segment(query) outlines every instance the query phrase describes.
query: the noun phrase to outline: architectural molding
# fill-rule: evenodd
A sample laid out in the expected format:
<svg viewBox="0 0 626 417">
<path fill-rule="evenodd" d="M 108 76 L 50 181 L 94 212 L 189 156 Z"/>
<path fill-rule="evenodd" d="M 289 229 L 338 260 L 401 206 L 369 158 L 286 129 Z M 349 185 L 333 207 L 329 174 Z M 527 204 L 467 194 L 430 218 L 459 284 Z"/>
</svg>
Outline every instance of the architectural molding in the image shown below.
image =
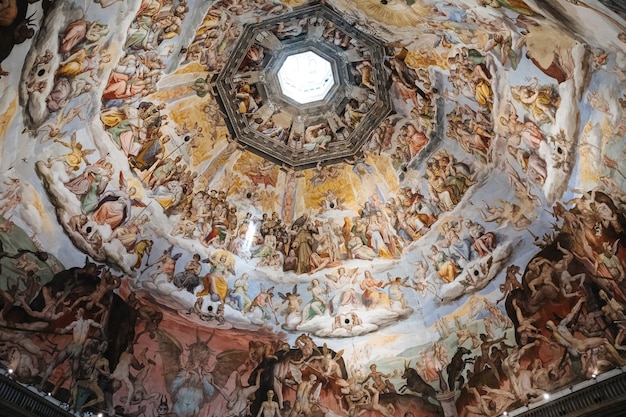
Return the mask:
<svg viewBox="0 0 626 417">
<path fill-rule="evenodd" d="M 525 407 L 507 414 L 512 417 L 617 417 L 626 415 L 626 374 L 617 369 L 618 374 L 614 375 L 610 372 L 595 379 L 590 380 L 564 390 L 554 398 L 548 400 L 534 407 Z"/>
<path fill-rule="evenodd" d="M 585 382 L 562 391 L 557 398 L 546 401 L 535 406 L 521 408 L 507 415 L 511 417 L 617 417 L 625 415 L 626 405 L 626 372 L 613 375 L 610 371 L 604 380 L 601 375 L 598 379 Z M 0 373 L 0 417 L 74 417 L 80 414 L 75 414 L 65 409 L 66 404 L 57 404 L 55 399 L 48 400 L 37 393 L 25 387 L 6 375 Z"/>
<path fill-rule="evenodd" d="M 392 110 L 393 106 L 389 91 L 390 73 L 385 66 L 385 46 L 379 39 L 356 28 L 327 6 L 319 4 L 300 7 L 291 13 L 246 26 L 224 67 L 212 82 L 219 103 L 226 117 L 225 121 L 232 137 L 251 151 L 276 164 L 298 170 L 345 161 L 359 154 L 371 133 Z M 288 57 L 310 51 L 331 65 L 333 84 L 322 99 L 301 104 L 283 92 L 278 74 Z M 330 142 L 312 148 L 305 146 L 307 128 L 323 125 Z M 346 121 L 345 113 L 348 106 L 353 107 L 355 102 L 359 106 L 351 110 L 362 114 L 358 121 L 351 124 Z M 333 42 L 328 33 L 340 34 L 341 42 Z M 252 100 L 256 103 L 250 107 L 247 103 Z M 359 70 L 360 65 L 368 68 Z M 362 77 L 355 75 L 362 72 Z"/>
</svg>

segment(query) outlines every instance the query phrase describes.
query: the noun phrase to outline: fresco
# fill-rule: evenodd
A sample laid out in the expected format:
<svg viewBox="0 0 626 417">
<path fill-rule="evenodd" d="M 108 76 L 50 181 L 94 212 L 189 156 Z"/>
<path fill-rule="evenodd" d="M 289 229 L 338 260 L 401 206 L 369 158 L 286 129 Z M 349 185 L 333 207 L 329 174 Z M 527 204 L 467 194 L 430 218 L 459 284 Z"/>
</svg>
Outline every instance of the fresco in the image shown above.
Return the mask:
<svg viewBox="0 0 626 417">
<path fill-rule="evenodd" d="M 352 25 L 385 43 L 388 80 L 370 80 L 366 60 L 348 64 L 360 86 L 380 81 L 393 97 L 394 111 L 370 133 L 362 151 L 340 163 L 299 170 L 275 164 L 250 151 L 231 135 L 211 82 L 227 62 L 245 24 L 285 15 L 307 2 L 287 0 L 150 0 L 46 1 L 7 0 L 0 3 L 0 363 L 17 381 L 56 397 L 74 410 L 133 417 L 172 416 L 494 416 L 541 400 L 547 394 L 626 364 L 625 146 L 626 23 L 624 7 L 614 1 L 361 0 L 324 2 Z M 264 135 L 296 149 L 308 145 L 320 153 L 338 139 L 318 132 L 306 139 L 284 134 L 276 140 L 269 124 Z M 263 105 L 262 89 L 244 81 L 233 95 L 243 113 L 253 116 Z M 309 22 L 287 19 L 271 33 L 284 40 L 308 36 Z M 342 29 L 327 25 L 322 39 L 348 52 L 357 46 Z M 363 122 L 360 102 L 348 101 L 340 117 L 351 129 Z M 257 43 L 245 55 L 239 69 L 254 69 L 267 57 Z M 281 113 L 272 113 L 274 125 L 282 126 Z"/>
</svg>

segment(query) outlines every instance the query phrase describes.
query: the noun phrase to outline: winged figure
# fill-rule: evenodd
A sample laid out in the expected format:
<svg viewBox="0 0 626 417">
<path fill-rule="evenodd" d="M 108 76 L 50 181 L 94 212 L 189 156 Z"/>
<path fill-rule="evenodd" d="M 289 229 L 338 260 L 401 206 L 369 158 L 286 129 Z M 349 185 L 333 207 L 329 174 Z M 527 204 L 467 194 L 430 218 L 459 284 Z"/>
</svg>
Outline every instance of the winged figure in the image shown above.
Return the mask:
<svg viewBox="0 0 626 417">
<path fill-rule="evenodd" d="M 172 411 L 180 417 L 189 417 L 201 415 L 201 410 L 216 397 L 218 393 L 222 393 L 230 375 L 248 359 L 248 352 L 244 350 L 229 350 L 217 354 L 214 361 L 209 360 L 214 353 L 209 344 L 214 335 L 214 331 L 207 340 L 201 340 L 198 329 L 196 335 L 196 341 L 185 347 L 172 335 L 160 328 L 157 332 L 157 339 L 163 366 L 163 373 L 166 387 L 170 394 L 173 404 Z M 216 363 L 212 369 L 208 369 L 208 363 Z"/>
</svg>

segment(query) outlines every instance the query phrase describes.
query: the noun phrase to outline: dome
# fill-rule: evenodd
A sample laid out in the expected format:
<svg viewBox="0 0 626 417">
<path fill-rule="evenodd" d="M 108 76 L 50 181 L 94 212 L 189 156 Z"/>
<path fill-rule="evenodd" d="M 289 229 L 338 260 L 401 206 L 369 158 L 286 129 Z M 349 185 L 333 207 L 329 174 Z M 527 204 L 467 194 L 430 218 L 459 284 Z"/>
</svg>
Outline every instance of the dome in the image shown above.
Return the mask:
<svg viewBox="0 0 626 417">
<path fill-rule="evenodd" d="M 626 65 L 626 10 L 616 2 L 370 0 L 309 2 L 301 0 L 145 0 L 29 3 L 25 0 L 9 0 L 7 17 L 0 18 L 0 110 L 0 288 L 2 297 L 0 368 L 21 384 L 74 410 L 112 415 L 207 416 L 300 415 L 467 416 L 501 415 L 543 401 L 550 395 L 620 369 L 625 364 L 623 328 L 626 287 L 624 96 Z"/>
</svg>

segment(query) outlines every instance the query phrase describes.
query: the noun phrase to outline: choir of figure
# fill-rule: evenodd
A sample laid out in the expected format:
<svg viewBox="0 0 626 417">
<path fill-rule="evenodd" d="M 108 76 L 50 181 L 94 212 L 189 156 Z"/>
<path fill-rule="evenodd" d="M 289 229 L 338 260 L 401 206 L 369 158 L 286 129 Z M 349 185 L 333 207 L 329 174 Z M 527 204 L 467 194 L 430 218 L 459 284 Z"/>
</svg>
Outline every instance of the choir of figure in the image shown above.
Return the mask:
<svg viewBox="0 0 626 417">
<path fill-rule="evenodd" d="M 626 364 L 626 254 L 622 154 L 624 100 L 602 92 L 607 85 L 618 91 L 625 81 L 619 55 L 554 35 L 543 15 L 521 1 L 478 1 L 476 7 L 437 1 L 429 18 L 420 17 L 420 4 L 355 4 L 348 19 L 387 40 L 396 36 L 377 19 L 409 19 L 422 38 L 388 42 L 383 73 L 376 72 L 368 48 L 346 28 L 321 18 L 278 19 L 267 35 L 286 43 L 312 37 L 342 55 L 353 89 L 332 113 L 297 120 L 273 109 L 262 81 L 251 81 L 276 51 L 256 38 L 237 69 L 248 77 L 237 78 L 229 95 L 248 127 L 273 144 L 308 154 L 326 152 L 365 124 L 379 88 L 388 89 L 396 110 L 371 131 L 361 152 L 334 166 L 320 164 L 305 173 L 254 160 L 229 135 L 210 80 L 224 66 L 244 24 L 291 11 L 291 6 L 275 0 L 222 0 L 213 4 L 192 34 L 187 0 L 146 0 L 129 17 L 118 43 L 114 19 L 91 20 L 92 9 L 44 24 L 55 9 L 46 4 L 37 37 L 30 16 L 15 28 L 9 17 L 40 6 L 17 0 L 0 5 L 10 12 L 0 25 L 12 44 L 58 38 L 28 56 L 19 86 L 25 137 L 36 140 L 35 172 L 44 187 L 16 178 L 32 160 L 12 161 L 13 149 L 4 148 L 0 187 L 0 285 L 0 365 L 13 370 L 14 378 L 63 399 L 73 410 L 142 415 L 192 417 L 210 408 L 229 416 L 440 415 L 437 392 L 460 391 L 456 404 L 470 416 L 493 416 L 542 399 L 544 394 Z M 408 348 L 396 357 L 372 356 L 378 329 L 405 321 L 431 337 L 418 347 L 395 334 Z M 57 220 L 85 263 L 67 268 L 40 244 Z M 508 255 L 519 250 L 518 235 L 539 249 L 524 265 Z M 363 346 L 350 348 L 341 339 L 369 334 Z M 11 129 L 14 109 L 10 106 L 0 124 Z M 570 123 L 587 118 L 579 140 Z M 103 8 L 124 6 L 116 0 L 94 0 Z M 185 99 L 203 116 L 186 115 Z M 57 218 L 42 216 L 51 203 Z M 580 160 L 571 155 L 578 139 Z M 443 303 L 448 315 L 435 317 Z"/>
</svg>

